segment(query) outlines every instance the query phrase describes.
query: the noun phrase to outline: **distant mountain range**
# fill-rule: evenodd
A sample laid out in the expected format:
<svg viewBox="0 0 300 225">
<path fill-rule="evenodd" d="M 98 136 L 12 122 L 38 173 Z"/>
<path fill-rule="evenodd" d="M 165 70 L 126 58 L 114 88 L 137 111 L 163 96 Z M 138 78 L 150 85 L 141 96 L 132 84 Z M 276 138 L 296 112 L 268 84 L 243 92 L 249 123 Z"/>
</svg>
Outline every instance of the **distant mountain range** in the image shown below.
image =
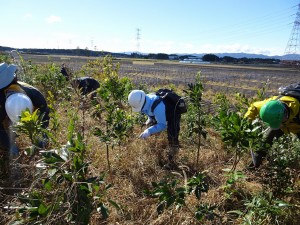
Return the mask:
<svg viewBox="0 0 300 225">
<path fill-rule="evenodd" d="M 282 60 L 283 58 L 286 60 L 293 60 L 297 59 L 300 60 L 300 55 L 298 54 L 291 54 L 279 56 L 279 55 L 270 56 L 261 54 L 242 53 L 173 53 L 168 55 L 176 55 L 181 56 L 186 55 L 199 57 L 200 58 L 207 54 L 212 54 L 216 55 L 221 58 L 227 56 L 235 58 L 251 58 L 270 59 L 277 59 Z M 129 55 L 135 52 L 124 52 L 124 53 Z M 146 55 L 149 53 L 140 53 L 139 51 L 139 54 Z"/>
<path fill-rule="evenodd" d="M 285 60 L 300 59 L 300 55 L 298 54 L 291 54 L 280 56 L 277 55 L 273 56 L 269 56 L 261 54 L 257 54 L 243 53 L 211 53 L 218 56 L 219 57 L 223 57 L 227 56 L 235 58 L 253 58 L 270 59 L 277 59 L 281 60 L 284 58 Z M 200 54 L 191 54 L 189 55 L 193 55 L 198 57 L 201 57 L 207 53 L 202 53 Z"/>
</svg>

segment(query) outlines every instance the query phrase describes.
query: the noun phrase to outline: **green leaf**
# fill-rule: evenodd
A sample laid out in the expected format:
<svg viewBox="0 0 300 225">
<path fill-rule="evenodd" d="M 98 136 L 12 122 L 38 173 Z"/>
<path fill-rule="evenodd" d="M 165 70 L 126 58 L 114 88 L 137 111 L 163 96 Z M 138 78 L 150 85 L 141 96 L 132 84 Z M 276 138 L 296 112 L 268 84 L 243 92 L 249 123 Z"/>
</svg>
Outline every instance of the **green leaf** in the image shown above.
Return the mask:
<svg viewBox="0 0 300 225">
<path fill-rule="evenodd" d="M 97 209 L 98 212 L 101 212 L 102 217 L 105 219 L 107 219 L 109 215 L 109 212 L 107 207 L 102 203 L 100 203 L 98 208 Z"/>
<path fill-rule="evenodd" d="M 63 173 L 62 176 L 67 180 L 71 182 L 73 181 L 73 179 L 72 174 Z"/>
<path fill-rule="evenodd" d="M 228 184 L 234 184 L 235 182 L 235 180 L 233 179 L 229 179 L 225 182 Z"/>
<path fill-rule="evenodd" d="M 49 208 L 44 204 L 42 204 L 44 203 L 40 204 L 38 208 L 38 212 L 39 214 L 45 216 L 43 215 L 47 214 Z"/>
<path fill-rule="evenodd" d="M 40 151 L 42 154 L 44 158 L 44 162 L 48 164 L 53 164 L 59 162 L 64 162 L 64 161 L 59 155 L 52 151 Z"/>
<path fill-rule="evenodd" d="M 111 184 L 109 184 L 105 186 L 105 190 L 107 190 L 111 188 L 112 187 L 114 186 Z"/>
<path fill-rule="evenodd" d="M 79 187 L 81 191 L 82 190 L 85 191 L 89 193 L 90 191 L 90 189 L 89 189 L 87 184 L 85 182 L 83 185 L 82 183 Z"/>
<path fill-rule="evenodd" d="M 195 216 L 198 221 L 202 221 L 204 217 L 204 214 L 201 212 L 195 212 Z"/>
<path fill-rule="evenodd" d="M 51 181 L 47 178 L 46 180 L 45 178 L 43 185 L 44 183 L 44 187 L 47 191 L 51 191 L 52 189 L 52 185 Z"/>
<path fill-rule="evenodd" d="M 117 210 L 121 210 L 121 208 L 117 203 L 110 199 L 107 201 L 109 201 L 111 205 L 115 207 Z"/>
<path fill-rule="evenodd" d="M 57 172 L 58 170 L 55 168 L 51 169 L 49 169 L 48 172 L 48 176 L 50 177 L 54 176 Z"/>
</svg>

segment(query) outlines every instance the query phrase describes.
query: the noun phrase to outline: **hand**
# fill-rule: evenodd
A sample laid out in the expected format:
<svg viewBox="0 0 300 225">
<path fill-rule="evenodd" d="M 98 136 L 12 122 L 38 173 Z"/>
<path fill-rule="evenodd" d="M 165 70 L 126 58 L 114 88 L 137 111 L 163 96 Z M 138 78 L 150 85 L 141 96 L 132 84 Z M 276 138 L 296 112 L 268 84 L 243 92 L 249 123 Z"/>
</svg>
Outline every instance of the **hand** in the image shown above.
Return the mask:
<svg viewBox="0 0 300 225">
<path fill-rule="evenodd" d="M 148 117 L 147 121 L 145 123 L 147 126 L 152 123 L 152 118 L 150 117 Z"/>
<path fill-rule="evenodd" d="M 150 134 L 149 130 L 145 130 L 144 132 L 140 134 L 139 138 L 143 139 L 147 139 L 151 134 Z"/>
<path fill-rule="evenodd" d="M 150 117 L 148 117 L 147 122 L 146 120 L 145 125 L 149 127 L 152 126 L 156 124 L 156 120 L 154 118 Z"/>
</svg>

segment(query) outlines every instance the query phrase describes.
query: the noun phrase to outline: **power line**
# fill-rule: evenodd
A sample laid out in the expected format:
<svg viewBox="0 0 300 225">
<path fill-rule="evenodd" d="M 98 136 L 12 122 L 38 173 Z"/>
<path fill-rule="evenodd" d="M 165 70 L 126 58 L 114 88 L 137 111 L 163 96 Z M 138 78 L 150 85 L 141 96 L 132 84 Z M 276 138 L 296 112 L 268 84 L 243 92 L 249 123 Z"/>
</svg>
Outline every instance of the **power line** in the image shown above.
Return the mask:
<svg viewBox="0 0 300 225">
<path fill-rule="evenodd" d="M 229 24 L 226 26 L 214 27 L 206 30 L 202 30 L 202 36 L 200 37 L 192 36 L 194 40 L 197 39 L 203 39 L 204 36 L 209 36 L 209 41 L 216 40 L 231 40 L 236 41 L 238 35 L 242 35 L 247 39 L 259 38 L 259 36 L 281 31 L 284 29 L 290 29 L 291 21 L 296 14 L 294 10 L 297 5 L 291 7 L 261 16 L 257 17 L 253 17 L 252 19 L 248 20 L 240 21 L 235 24 Z"/>
<path fill-rule="evenodd" d="M 140 35 L 140 28 L 137 28 L 136 30 L 136 34 L 137 48 L 137 53 L 139 53 L 140 49 L 140 38 L 141 40 Z"/>
</svg>

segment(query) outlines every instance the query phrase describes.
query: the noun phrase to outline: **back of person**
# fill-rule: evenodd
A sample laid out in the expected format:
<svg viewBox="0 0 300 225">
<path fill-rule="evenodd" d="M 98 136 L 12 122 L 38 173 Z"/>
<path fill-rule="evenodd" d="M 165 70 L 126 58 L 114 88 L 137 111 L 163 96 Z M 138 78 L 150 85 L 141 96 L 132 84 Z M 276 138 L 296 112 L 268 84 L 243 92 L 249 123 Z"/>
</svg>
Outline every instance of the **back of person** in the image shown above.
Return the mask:
<svg viewBox="0 0 300 225">
<path fill-rule="evenodd" d="M 275 138 L 278 139 L 284 135 L 284 134 L 293 133 L 300 137 L 300 121 L 299 117 L 300 105 L 299 101 L 295 98 L 290 96 L 273 96 L 264 100 L 255 102 L 250 105 L 244 117 L 251 121 L 259 117 L 269 128 L 264 132 L 264 136 L 263 138 L 266 145 L 261 147 L 254 152 L 251 153 L 252 161 L 249 166 L 249 169 L 258 168 L 266 157 L 268 153 L 268 151 L 272 145 Z"/>
<path fill-rule="evenodd" d="M 47 127 L 49 123 L 49 109 L 45 98 L 41 92 L 39 90 L 32 86 L 26 83 L 19 81 L 13 81 L 10 85 L 2 89 L 0 99 L 1 106 L 4 106 L 7 98 L 11 93 L 21 93 L 25 94 L 30 98 L 35 109 L 39 109 L 40 113 L 44 114 L 44 118 L 43 119 L 45 128 L 46 127 Z M 0 117 L 1 121 L 5 118 L 7 114 L 6 115 L 5 107 L 1 107 L 0 110 Z"/>
<path fill-rule="evenodd" d="M 25 83 L 14 80 L 9 85 L 1 89 L 0 96 L 1 103 L 0 112 L 0 147 L 1 157 L 6 163 L 2 169 L 4 171 L 3 175 L 7 176 L 8 172 L 10 158 L 11 159 L 19 155 L 19 148 L 16 141 L 16 135 L 11 125 L 19 120 L 21 114 L 23 110 L 28 110 L 32 113 L 34 109 L 39 109 L 39 111 L 43 116 L 43 122 L 42 127 L 46 129 L 49 124 L 49 109 L 45 99 L 41 92 L 40 92 L 35 88 Z M 48 142 L 48 138 L 45 132 L 41 135 L 41 139 L 33 143 L 40 148 L 44 148 Z"/>
<path fill-rule="evenodd" d="M 284 105 L 287 107 L 288 111 L 288 117 L 287 119 L 283 121 L 279 121 L 280 127 L 281 130 L 285 133 L 294 133 L 296 134 L 300 132 L 300 120 L 299 116 L 300 106 L 299 102 L 296 98 L 288 96 L 273 96 L 264 100 L 255 102 L 251 104 L 246 113 L 244 117 L 253 120 L 259 116 L 262 120 L 260 113 L 261 115 L 261 110 L 265 105 L 270 104 L 270 102 L 280 101 Z M 270 120 L 270 117 L 275 114 L 276 109 L 272 109 L 268 115 L 266 113 L 264 117 L 267 117 L 263 120 Z M 269 123 L 265 121 L 267 124 Z"/>
<path fill-rule="evenodd" d="M 86 95 L 96 90 L 100 87 L 100 85 L 98 81 L 90 77 L 79 77 L 81 78 L 77 78 L 72 81 L 72 85 L 80 90 L 82 95 Z"/>
<path fill-rule="evenodd" d="M 68 82 L 70 78 L 70 74 L 67 67 L 66 68 L 65 64 L 62 64 L 61 69 L 61 71 L 60 71 L 62 75 L 66 78 L 66 79 Z"/>
<path fill-rule="evenodd" d="M 44 128 L 48 127 L 49 123 L 49 118 L 50 120 L 49 113 L 49 109 L 45 98 L 41 92 L 39 90 L 32 86 L 26 83 L 19 81 L 18 80 L 18 85 L 25 91 L 26 95 L 30 98 L 32 102 L 34 107 L 39 109 L 40 113 L 44 114 L 43 115 L 43 122 L 44 120 L 43 126 Z"/>
<path fill-rule="evenodd" d="M 47 128 L 49 124 L 49 109 L 45 98 L 39 90 L 30 85 L 23 82 L 17 81 L 17 78 L 15 74 L 17 68 L 14 64 L 9 65 L 5 63 L 0 63 L 0 77 L 1 81 L 0 86 L 0 101 L 1 105 L 0 110 L 0 148 L 5 150 L 9 150 L 10 155 L 18 155 L 19 151 L 15 141 L 15 136 L 11 129 L 10 124 L 18 121 L 23 110 L 28 110 L 32 112 L 37 109 L 43 116 L 42 120 L 43 122 L 43 128 Z M 47 137 L 46 134 L 43 134 L 43 140 L 40 141 L 40 143 L 36 143 L 40 147 L 45 146 Z"/>
</svg>

